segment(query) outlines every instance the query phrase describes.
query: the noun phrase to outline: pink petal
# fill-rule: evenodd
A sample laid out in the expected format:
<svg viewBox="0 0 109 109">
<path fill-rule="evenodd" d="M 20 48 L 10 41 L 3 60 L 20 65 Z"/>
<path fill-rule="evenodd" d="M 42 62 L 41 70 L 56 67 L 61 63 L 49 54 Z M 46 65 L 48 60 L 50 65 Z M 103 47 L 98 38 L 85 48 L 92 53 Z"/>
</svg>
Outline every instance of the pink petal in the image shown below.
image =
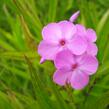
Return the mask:
<svg viewBox="0 0 109 109">
<path fill-rule="evenodd" d="M 71 74 L 67 68 L 62 68 L 64 69 L 60 69 L 55 72 L 53 76 L 53 81 L 58 84 L 62 86 L 66 84 L 68 80 L 68 79 Z"/>
<path fill-rule="evenodd" d="M 93 74 L 97 71 L 98 65 L 98 59 L 97 61 L 96 57 L 89 55 L 86 54 L 80 57 L 82 58 L 78 60 L 80 61 L 78 62 L 80 65 L 79 69 L 83 71 L 86 71 L 88 75 L 92 75 Z"/>
<path fill-rule="evenodd" d="M 58 53 L 57 53 L 56 57 L 54 61 L 56 68 L 61 69 L 59 68 L 65 67 L 70 68 L 73 63 L 75 63 L 75 60 L 73 54 L 68 50 L 64 50 L 62 51 Z"/>
<path fill-rule="evenodd" d="M 59 50 L 59 47 L 57 45 L 49 43 L 43 40 L 44 41 L 41 41 L 38 47 L 38 52 L 44 59 L 53 60 L 56 54 Z"/>
<path fill-rule="evenodd" d="M 43 58 L 41 58 L 40 63 L 41 64 L 43 64 L 46 60 Z"/>
<path fill-rule="evenodd" d="M 70 18 L 69 21 L 74 22 L 76 20 L 80 13 L 80 11 L 75 12 Z"/>
<path fill-rule="evenodd" d="M 66 39 L 71 39 L 76 32 L 76 29 L 74 25 L 72 25 L 74 24 L 68 21 L 62 21 L 58 23 L 60 25 L 62 33 L 62 36 Z"/>
<path fill-rule="evenodd" d="M 82 37 L 81 36 L 78 36 L 74 37 L 72 41 L 68 44 L 68 48 L 76 55 L 80 55 L 84 53 L 85 52 L 87 48 L 87 44 L 86 40 Z"/>
<path fill-rule="evenodd" d="M 62 38 L 61 30 L 58 24 L 59 23 L 51 23 L 49 24 L 43 28 L 42 33 L 43 39 L 47 41 L 48 42 L 55 42 L 60 41 L 58 40 Z"/>
<path fill-rule="evenodd" d="M 87 48 L 87 53 L 91 55 L 96 56 L 98 51 L 98 49 L 95 43 L 90 43 L 89 41 Z"/>
<path fill-rule="evenodd" d="M 86 37 L 87 37 L 89 41 L 94 42 L 97 40 L 96 32 L 92 29 L 87 29 Z"/>
<path fill-rule="evenodd" d="M 73 74 L 72 74 L 70 82 L 71 82 L 71 86 L 75 89 L 79 90 L 82 89 L 88 84 L 89 80 L 89 76 L 84 72 L 82 72 L 78 70 L 78 71 L 73 72 Z"/>
<path fill-rule="evenodd" d="M 80 24 L 76 24 L 75 27 L 76 25 L 77 33 L 78 35 L 84 37 L 86 34 L 86 30 L 84 26 Z"/>
</svg>

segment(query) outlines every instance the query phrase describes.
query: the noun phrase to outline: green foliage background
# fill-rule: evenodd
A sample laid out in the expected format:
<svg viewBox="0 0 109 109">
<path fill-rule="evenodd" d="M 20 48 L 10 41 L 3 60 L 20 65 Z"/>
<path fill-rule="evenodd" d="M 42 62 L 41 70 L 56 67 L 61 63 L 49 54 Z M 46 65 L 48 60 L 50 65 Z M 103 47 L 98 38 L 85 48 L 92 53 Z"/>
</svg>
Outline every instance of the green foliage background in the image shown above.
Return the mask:
<svg viewBox="0 0 109 109">
<path fill-rule="evenodd" d="M 109 109 L 109 0 L 0 0 L 0 109 Z M 43 26 L 50 22 L 54 22 L 62 20 L 67 19 L 77 10 L 80 10 L 81 13 L 77 22 L 83 24 L 87 27 L 90 27 L 96 30 L 98 38 L 97 41 L 97 45 L 99 49 L 98 55 L 99 63 L 99 68 L 96 74 L 91 77 L 89 85 L 84 89 L 80 91 L 74 90 L 69 87 L 61 87 L 54 84 L 52 80 L 52 76 L 55 69 L 52 62 L 46 62 L 42 65 L 39 64 L 40 57 L 37 53 L 37 46 L 41 39 L 41 30 Z"/>
</svg>

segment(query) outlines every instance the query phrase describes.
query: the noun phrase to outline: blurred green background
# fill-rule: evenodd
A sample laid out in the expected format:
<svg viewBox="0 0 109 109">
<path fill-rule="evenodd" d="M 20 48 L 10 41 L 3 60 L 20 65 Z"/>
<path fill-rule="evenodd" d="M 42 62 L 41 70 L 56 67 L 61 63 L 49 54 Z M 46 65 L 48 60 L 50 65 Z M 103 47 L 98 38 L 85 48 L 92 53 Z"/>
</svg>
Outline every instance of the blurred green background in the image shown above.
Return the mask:
<svg viewBox="0 0 109 109">
<path fill-rule="evenodd" d="M 109 109 L 109 0 L 0 0 L 0 109 Z M 99 63 L 99 68 L 96 74 L 91 77 L 89 85 L 81 91 L 76 91 L 69 87 L 61 87 L 54 84 L 52 80 L 52 76 L 55 69 L 52 62 L 46 62 L 42 65 L 39 64 L 40 58 L 37 52 L 37 47 L 39 43 L 42 38 L 41 31 L 42 27 L 50 22 L 56 22 L 61 20 L 68 19 L 76 10 L 80 10 L 80 15 L 76 23 L 80 23 L 84 25 L 88 28 L 89 27 L 94 29 L 97 33 L 98 38 L 97 41 L 97 45 L 99 49 L 98 55 Z"/>
</svg>

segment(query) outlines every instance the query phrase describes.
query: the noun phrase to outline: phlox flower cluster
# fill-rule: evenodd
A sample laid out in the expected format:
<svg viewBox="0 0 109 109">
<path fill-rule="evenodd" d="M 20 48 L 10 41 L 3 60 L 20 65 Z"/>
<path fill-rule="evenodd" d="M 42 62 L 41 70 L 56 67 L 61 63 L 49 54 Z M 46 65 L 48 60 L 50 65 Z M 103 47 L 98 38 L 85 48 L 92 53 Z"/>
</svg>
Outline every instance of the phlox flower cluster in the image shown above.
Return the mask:
<svg viewBox="0 0 109 109">
<path fill-rule="evenodd" d="M 42 35 L 43 39 L 40 43 L 38 47 L 38 53 L 39 53 L 41 57 L 41 61 L 39 62 L 43 63 L 46 60 L 51 60 L 53 61 L 56 68 L 56 70 L 53 76 L 53 81 L 57 84 L 61 86 L 67 85 L 67 84 L 71 85 L 72 88 L 80 90 L 81 89 L 82 89 L 88 84 L 89 80 L 89 76 L 95 73 L 96 73 L 98 66 L 98 61 L 96 57 L 98 49 L 95 43 L 97 39 L 96 32 L 92 29 L 90 28 L 86 29 L 83 25 L 79 24 L 75 24 L 74 22 L 77 18 L 79 14 L 79 11 L 78 11 L 72 15 L 69 20 L 66 20 L 54 23 L 51 23 L 45 26 L 42 31 Z"/>
</svg>

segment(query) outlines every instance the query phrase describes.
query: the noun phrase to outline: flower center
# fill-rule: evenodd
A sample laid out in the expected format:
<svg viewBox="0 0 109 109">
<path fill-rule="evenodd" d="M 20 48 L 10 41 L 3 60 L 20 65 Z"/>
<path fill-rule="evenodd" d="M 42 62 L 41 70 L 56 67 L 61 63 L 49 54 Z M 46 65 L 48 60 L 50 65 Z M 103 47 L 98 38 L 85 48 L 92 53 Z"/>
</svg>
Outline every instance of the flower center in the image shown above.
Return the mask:
<svg viewBox="0 0 109 109">
<path fill-rule="evenodd" d="M 78 64 L 73 64 L 72 67 L 73 71 L 74 70 L 78 67 Z"/>
<path fill-rule="evenodd" d="M 66 41 L 62 39 L 61 41 L 60 39 L 60 45 L 63 46 L 64 46 L 66 42 L 64 42 Z"/>
</svg>

